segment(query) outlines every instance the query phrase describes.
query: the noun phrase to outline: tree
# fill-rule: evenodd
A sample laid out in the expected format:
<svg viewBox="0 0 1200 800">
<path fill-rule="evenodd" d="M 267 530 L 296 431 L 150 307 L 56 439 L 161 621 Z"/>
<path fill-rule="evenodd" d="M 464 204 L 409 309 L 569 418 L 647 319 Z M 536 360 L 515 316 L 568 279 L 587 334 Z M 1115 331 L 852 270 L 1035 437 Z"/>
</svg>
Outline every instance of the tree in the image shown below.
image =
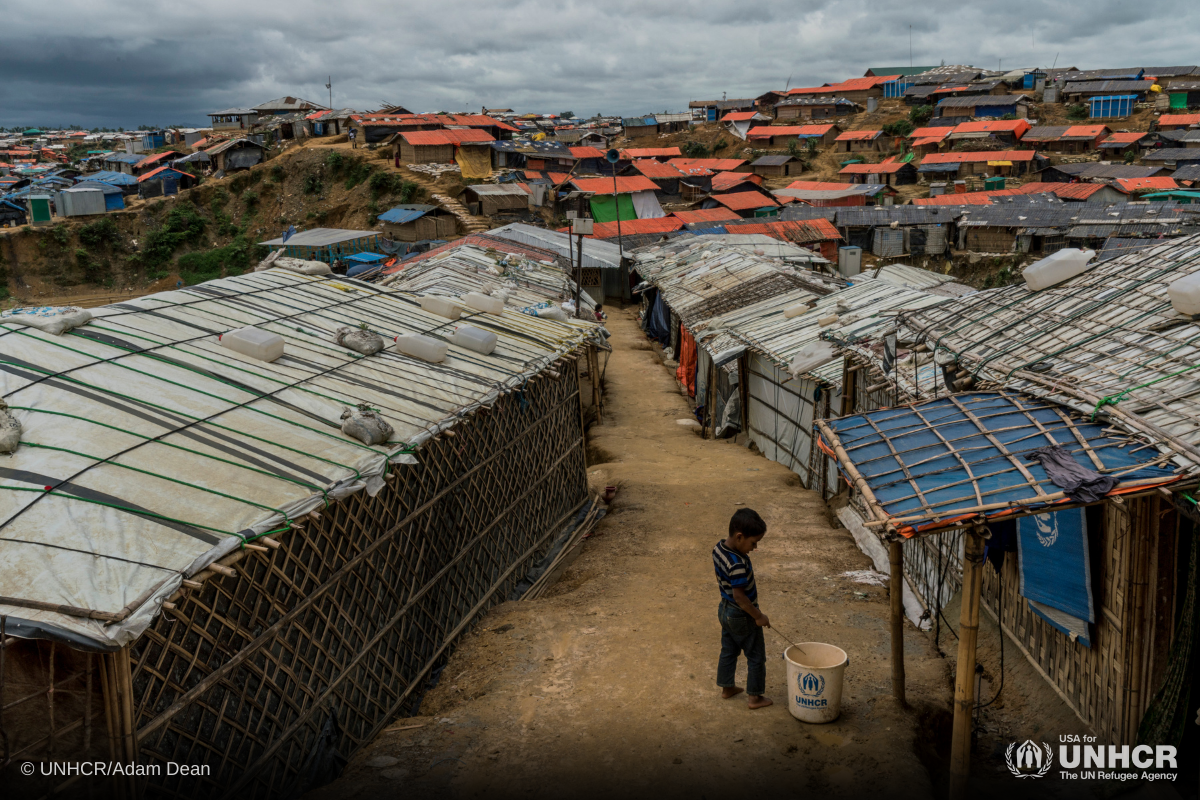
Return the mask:
<svg viewBox="0 0 1200 800">
<path fill-rule="evenodd" d="M 882 130 L 885 135 L 896 137 L 907 137 L 915 128 L 914 124 L 909 120 L 901 119 L 883 126 Z"/>
<path fill-rule="evenodd" d="M 915 126 L 919 126 L 925 124 L 932 118 L 934 108 L 930 105 L 921 105 L 913 108 L 910 112 L 909 119 Z"/>
<path fill-rule="evenodd" d="M 559 113 L 559 117 L 566 120 L 574 119 L 575 115 L 573 111 L 564 111 Z"/>
<path fill-rule="evenodd" d="M 1066 112 L 1067 118 L 1073 120 L 1078 120 L 1087 119 L 1089 115 L 1089 111 L 1087 106 L 1080 103 L 1067 106 Z"/>
</svg>

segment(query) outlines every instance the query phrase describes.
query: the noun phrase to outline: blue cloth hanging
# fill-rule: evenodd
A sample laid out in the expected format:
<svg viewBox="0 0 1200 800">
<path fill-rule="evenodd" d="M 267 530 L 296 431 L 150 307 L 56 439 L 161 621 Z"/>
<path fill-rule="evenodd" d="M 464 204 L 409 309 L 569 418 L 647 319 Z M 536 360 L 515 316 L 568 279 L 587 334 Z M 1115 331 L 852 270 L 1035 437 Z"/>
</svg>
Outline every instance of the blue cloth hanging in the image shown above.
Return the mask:
<svg viewBox="0 0 1200 800">
<path fill-rule="evenodd" d="M 1017 523 L 1021 595 L 1027 599 L 1032 610 L 1057 629 L 1091 647 L 1089 623 L 1095 622 L 1092 598 L 1090 567 L 1085 511 L 1083 507 L 1020 518 Z"/>
</svg>

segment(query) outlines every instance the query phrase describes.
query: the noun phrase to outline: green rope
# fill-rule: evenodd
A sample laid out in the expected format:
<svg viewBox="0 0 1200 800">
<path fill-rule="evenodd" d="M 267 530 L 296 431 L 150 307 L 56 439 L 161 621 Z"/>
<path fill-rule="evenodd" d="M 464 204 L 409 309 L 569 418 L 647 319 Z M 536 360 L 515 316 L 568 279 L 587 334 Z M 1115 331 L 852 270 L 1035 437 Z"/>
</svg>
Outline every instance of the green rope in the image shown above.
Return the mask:
<svg viewBox="0 0 1200 800">
<path fill-rule="evenodd" d="M 48 488 L 39 489 L 35 488 L 0 485 L 0 489 L 6 490 L 30 492 L 84 502 L 115 509 L 136 515 L 151 517 L 187 526 L 206 530 L 225 535 L 242 538 L 236 533 L 167 516 L 144 510 L 84 497 L 63 492 L 58 492 Z"/>
<path fill-rule="evenodd" d="M 1091 416 L 1091 421 L 1095 421 L 1096 417 L 1104 406 L 1108 405 L 1115 406 L 1128 394 L 1139 389 L 1148 387 L 1177 376 L 1191 371 L 1200 368 L 1200 363 L 1178 371 L 1126 389 L 1115 395 L 1103 397 L 1096 403 Z"/>
<path fill-rule="evenodd" d="M 67 453 L 92 460 L 102 464 L 106 463 L 116 467 L 133 471 L 185 486 L 258 508 L 280 514 L 290 524 L 291 520 L 288 514 L 280 509 L 275 508 L 242 498 L 157 473 L 107 459 L 66 448 L 59 447 L 32 442 L 22 441 L 21 445 L 36 448 Z"/>
<path fill-rule="evenodd" d="M 219 457 L 196 450 L 141 434 L 81 416 L 55 411 L 17 406 L 9 406 L 10 409 L 67 417 L 110 429 L 115 431 L 158 444 L 251 471 L 320 492 L 325 497 L 325 508 L 329 508 L 328 491 L 317 484 L 312 484 L 229 459 Z"/>
</svg>

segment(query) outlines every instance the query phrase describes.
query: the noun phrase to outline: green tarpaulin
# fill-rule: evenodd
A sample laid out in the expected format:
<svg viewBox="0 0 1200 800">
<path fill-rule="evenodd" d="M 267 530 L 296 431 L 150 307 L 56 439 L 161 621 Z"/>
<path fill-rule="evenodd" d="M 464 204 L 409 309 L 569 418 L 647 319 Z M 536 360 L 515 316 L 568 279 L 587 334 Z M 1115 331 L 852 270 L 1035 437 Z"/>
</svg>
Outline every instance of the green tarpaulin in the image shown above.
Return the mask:
<svg viewBox="0 0 1200 800">
<path fill-rule="evenodd" d="M 630 194 L 624 193 L 617 196 L 616 204 L 612 195 L 595 195 L 590 200 L 592 216 L 595 222 L 607 223 L 617 221 L 618 208 L 621 221 L 637 219 Z"/>
<path fill-rule="evenodd" d="M 1170 94 L 1170 109 L 1186 109 L 1188 106 L 1187 100 L 1188 96 L 1188 92 L 1174 92 Z"/>
</svg>

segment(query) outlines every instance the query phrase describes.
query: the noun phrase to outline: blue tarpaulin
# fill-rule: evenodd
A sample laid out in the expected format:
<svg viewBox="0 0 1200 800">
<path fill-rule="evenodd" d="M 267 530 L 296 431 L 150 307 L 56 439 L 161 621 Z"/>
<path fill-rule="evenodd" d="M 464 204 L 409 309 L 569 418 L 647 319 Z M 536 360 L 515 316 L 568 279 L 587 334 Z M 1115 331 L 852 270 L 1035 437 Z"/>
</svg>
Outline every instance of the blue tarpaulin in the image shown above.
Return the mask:
<svg viewBox="0 0 1200 800">
<path fill-rule="evenodd" d="M 647 334 L 664 346 L 670 342 L 670 313 L 661 295 L 657 294 L 651 308 L 646 327 Z"/>
<path fill-rule="evenodd" d="M 1070 419 L 1070 410 L 1030 396 L 1001 392 L 978 392 L 951 396 L 832 420 L 828 424 L 838 438 L 852 464 L 864 478 L 877 499 L 880 512 L 891 518 L 910 518 L 914 530 L 947 527 L 950 520 L 978 514 L 974 507 L 1009 502 L 1017 511 L 1046 506 L 1036 498 L 1061 493 L 1041 464 L 1024 458 L 1039 447 L 1060 444 L 1082 467 L 1118 477 L 1125 485 L 1166 482 L 1176 477 L 1171 469 L 1141 466 L 1159 457 L 1156 450 L 1148 446 L 1129 446 L 1128 440 L 1104 434 L 1104 424 Z M 1080 444 L 1081 438 L 1100 462 L 1099 468 Z M 1008 514 L 1008 508 L 988 509 L 985 515 Z M 1021 467 L 1033 477 L 1034 486 L 1022 474 Z"/>
<path fill-rule="evenodd" d="M 1024 517 L 1017 520 L 1020 579 L 1020 594 L 1028 600 L 1032 610 L 1057 629 L 1091 647 L 1088 623 L 1095 623 L 1091 589 L 1091 579 L 1085 510 L 1081 507 L 1056 512 Z"/>
</svg>

